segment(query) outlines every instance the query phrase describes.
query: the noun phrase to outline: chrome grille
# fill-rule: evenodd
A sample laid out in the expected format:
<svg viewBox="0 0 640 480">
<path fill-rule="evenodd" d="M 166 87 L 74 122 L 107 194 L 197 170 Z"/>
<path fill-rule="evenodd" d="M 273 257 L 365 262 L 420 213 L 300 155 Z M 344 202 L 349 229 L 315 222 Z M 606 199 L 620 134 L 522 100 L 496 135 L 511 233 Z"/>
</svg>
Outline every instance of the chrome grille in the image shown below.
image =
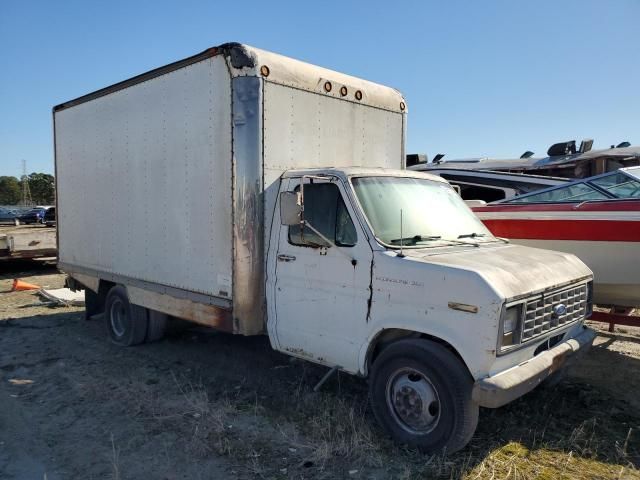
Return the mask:
<svg viewBox="0 0 640 480">
<path fill-rule="evenodd" d="M 555 291 L 547 292 L 527 300 L 522 335 L 523 342 L 534 338 L 554 329 L 568 324 L 583 318 L 586 314 L 587 302 L 587 283 L 577 286 Z M 562 313 L 562 308 L 558 308 L 561 304 L 567 309 Z"/>
</svg>

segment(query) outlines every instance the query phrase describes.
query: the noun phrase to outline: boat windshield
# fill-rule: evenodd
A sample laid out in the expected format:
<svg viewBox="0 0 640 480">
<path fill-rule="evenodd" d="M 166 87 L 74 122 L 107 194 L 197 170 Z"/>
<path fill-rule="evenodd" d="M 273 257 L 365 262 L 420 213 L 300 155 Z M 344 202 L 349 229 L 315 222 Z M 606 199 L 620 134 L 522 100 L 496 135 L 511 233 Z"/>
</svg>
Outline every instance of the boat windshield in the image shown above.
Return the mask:
<svg viewBox="0 0 640 480">
<path fill-rule="evenodd" d="M 640 199 L 640 167 L 633 167 L 621 170 L 574 182 L 567 185 L 541 190 L 535 193 L 514 198 L 504 203 L 535 203 L 580 202 L 596 200 L 627 199 Z"/>
<path fill-rule="evenodd" d="M 611 173 L 611 174 L 592 179 L 590 182 L 601 188 L 606 190 L 618 198 L 640 198 L 640 180 L 639 180 L 620 171 Z"/>
<path fill-rule="evenodd" d="M 556 202 L 579 202 L 589 200 L 606 200 L 608 197 L 600 191 L 590 186 L 586 183 L 575 183 L 569 185 L 552 189 L 546 189 L 538 193 L 514 198 L 508 203 L 534 203 L 547 202 L 551 203 Z"/>
<path fill-rule="evenodd" d="M 442 182 L 419 178 L 382 176 L 352 178 L 352 183 L 357 197 L 376 237 L 384 244 L 390 246 L 414 246 L 439 245 L 443 242 L 464 243 L 476 243 L 480 241 L 496 241 L 490 232 L 472 212 L 457 193 L 449 185 Z"/>
</svg>

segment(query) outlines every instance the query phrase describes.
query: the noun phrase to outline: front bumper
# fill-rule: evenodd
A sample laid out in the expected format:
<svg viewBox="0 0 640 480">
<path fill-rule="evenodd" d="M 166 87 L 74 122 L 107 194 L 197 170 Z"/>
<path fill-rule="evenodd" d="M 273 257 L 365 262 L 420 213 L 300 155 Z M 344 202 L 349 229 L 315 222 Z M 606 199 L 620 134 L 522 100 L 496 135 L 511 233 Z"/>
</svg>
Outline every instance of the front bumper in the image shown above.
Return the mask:
<svg viewBox="0 0 640 480">
<path fill-rule="evenodd" d="M 472 396 L 474 401 L 484 408 L 497 408 L 504 405 L 529 392 L 554 372 L 565 366 L 590 348 L 596 336 L 595 331 L 585 327 L 577 336 L 564 341 L 552 348 L 519 365 L 504 372 L 476 381 L 473 388 Z"/>
</svg>

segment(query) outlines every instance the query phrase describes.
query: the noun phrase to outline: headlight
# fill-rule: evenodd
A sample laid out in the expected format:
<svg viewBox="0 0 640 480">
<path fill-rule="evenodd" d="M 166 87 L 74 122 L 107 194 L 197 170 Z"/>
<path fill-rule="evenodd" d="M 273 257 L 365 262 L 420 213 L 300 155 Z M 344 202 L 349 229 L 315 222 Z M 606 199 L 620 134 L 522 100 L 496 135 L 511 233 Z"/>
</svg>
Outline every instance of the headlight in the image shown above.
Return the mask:
<svg viewBox="0 0 640 480">
<path fill-rule="evenodd" d="M 518 322 L 519 318 L 520 309 L 519 305 L 510 307 L 506 310 L 503 322 L 503 333 L 509 333 L 514 331 L 517 327 Z"/>
<path fill-rule="evenodd" d="M 504 312 L 502 318 L 502 332 L 501 347 L 509 347 L 518 344 L 520 340 L 520 335 L 519 335 L 522 312 L 522 303 L 508 307 Z"/>
</svg>

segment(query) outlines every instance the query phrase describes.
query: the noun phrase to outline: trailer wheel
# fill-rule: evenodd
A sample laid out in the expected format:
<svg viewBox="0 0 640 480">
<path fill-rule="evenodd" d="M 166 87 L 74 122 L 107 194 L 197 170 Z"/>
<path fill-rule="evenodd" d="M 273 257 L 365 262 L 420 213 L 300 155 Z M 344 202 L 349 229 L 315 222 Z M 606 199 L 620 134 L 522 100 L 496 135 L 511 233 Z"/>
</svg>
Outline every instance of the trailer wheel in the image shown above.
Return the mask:
<svg viewBox="0 0 640 480">
<path fill-rule="evenodd" d="M 122 346 L 131 346 L 144 342 L 147 333 L 148 319 L 148 310 L 143 307 L 131 304 L 124 286 L 116 285 L 109 290 L 105 304 L 105 322 L 111 341 L 116 344 Z"/>
<path fill-rule="evenodd" d="M 153 342 L 161 339 L 165 334 L 167 326 L 168 319 L 168 315 L 164 313 L 158 312 L 153 310 L 149 310 L 148 319 L 148 325 L 146 335 L 146 342 Z"/>
<path fill-rule="evenodd" d="M 477 426 L 479 407 L 471 398 L 472 380 L 466 368 L 458 358 L 443 346 L 424 339 L 407 339 L 390 344 L 374 362 L 369 386 L 372 409 L 379 423 L 388 434 L 398 442 L 429 453 L 444 452 L 448 454 L 462 449 L 471 439 Z"/>
</svg>

